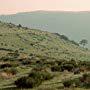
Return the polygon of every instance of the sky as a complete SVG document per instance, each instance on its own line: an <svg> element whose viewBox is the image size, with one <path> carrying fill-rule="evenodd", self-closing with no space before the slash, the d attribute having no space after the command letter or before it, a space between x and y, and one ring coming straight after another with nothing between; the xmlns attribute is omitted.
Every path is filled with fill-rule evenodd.
<svg viewBox="0 0 90 90"><path fill-rule="evenodd" d="M11 14L19 12L27 12L39 10L49 10L52 11L50 10L57 11L90 11L90 0L0 0L0 14Z"/></svg>

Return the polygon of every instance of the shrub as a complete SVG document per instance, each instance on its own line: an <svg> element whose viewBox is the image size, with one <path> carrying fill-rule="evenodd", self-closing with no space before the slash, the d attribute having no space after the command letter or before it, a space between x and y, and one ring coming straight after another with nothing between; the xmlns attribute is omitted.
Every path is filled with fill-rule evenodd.
<svg viewBox="0 0 90 90"><path fill-rule="evenodd" d="M13 75L17 74L18 70L17 72L17 69L13 68L8 68L4 69L4 72L11 74L10 73Z"/></svg>
<svg viewBox="0 0 90 90"><path fill-rule="evenodd" d="M42 82L42 81L51 79L52 77L50 73L43 71L37 71L33 70L33 72L32 70L28 77L22 77L15 81L15 85L20 88L31 88L39 86Z"/></svg>
<svg viewBox="0 0 90 90"><path fill-rule="evenodd" d="M69 88L72 84L72 80L67 80L63 81L63 83L64 87L68 87Z"/></svg>
<svg viewBox="0 0 90 90"><path fill-rule="evenodd" d="M45 71L32 71L29 75L29 77L31 77L35 79L44 80L42 81L47 80L48 80L52 78L52 76L49 72Z"/></svg>
<svg viewBox="0 0 90 90"><path fill-rule="evenodd" d="M72 83L74 83L75 87L80 87L82 84L80 80L80 78L75 78L76 79L72 80Z"/></svg>
<svg viewBox="0 0 90 90"><path fill-rule="evenodd" d="M15 81L15 85L20 88L25 88L26 87L26 83L27 77L22 77L20 78Z"/></svg>
<svg viewBox="0 0 90 90"><path fill-rule="evenodd" d="M72 40L71 39L71 43L76 45L78 46L80 45L76 42Z"/></svg>
<svg viewBox="0 0 90 90"><path fill-rule="evenodd" d="M67 41L70 41L68 37L64 35L60 35L61 39L63 39Z"/></svg>
<svg viewBox="0 0 90 90"><path fill-rule="evenodd" d="M61 67L59 66L55 66L57 65L53 66L52 65L51 70L52 72L61 71Z"/></svg>
<svg viewBox="0 0 90 90"><path fill-rule="evenodd" d="M24 65L28 65L32 62L29 60L23 60L22 63Z"/></svg>
<svg viewBox="0 0 90 90"><path fill-rule="evenodd" d="M68 71L72 71L74 68L75 67L71 64L64 64L62 65L61 66L61 71L68 70Z"/></svg>
<svg viewBox="0 0 90 90"><path fill-rule="evenodd" d="M1 70L2 69L12 67L12 65L7 63L5 64L0 65Z"/></svg>
<svg viewBox="0 0 90 90"><path fill-rule="evenodd" d="M40 85L41 83L41 81L37 80L33 79L35 78L27 77L21 77L21 78L15 81L15 85L19 88L32 88Z"/></svg>

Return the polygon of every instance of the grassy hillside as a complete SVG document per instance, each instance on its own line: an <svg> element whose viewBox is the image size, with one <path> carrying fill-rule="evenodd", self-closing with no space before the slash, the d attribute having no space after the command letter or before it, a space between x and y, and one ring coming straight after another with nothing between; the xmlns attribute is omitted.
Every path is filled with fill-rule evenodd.
<svg viewBox="0 0 90 90"><path fill-rule="evenodd" d="M0 48L3 48L12 50L16 51L14 50L19 50L20 52L24 52L28 54L33 54L31 53L35 54L45 56L57 58L65 58L67 59L72 58L76 58L76 60L89 60L90 54L87 50L83 49L67 40L61 39L58 35L47 32L45 32L38 30L34 30L23 27L16 26L12 24L0 23L0 39L1 45L0 43Z"/></svg>
<svg viewBox="0 0 90 90"><path fill-rule="evenodd" d="M0 22L0 82L0 89L3 90L10 90L12 86L12 90L16 89L17 90L18 90L15 85L14 82L20 78L24 76L26 76L28 83L35 83L32 85L38 84L39 82L40 86L29 90L43 90L41 89L48 90L52 89L54 90L58 90L63 86L62 83L63 79L68 78L73 78L81 77L83 74L83 72L75 76L72 70L79 67L79 66L82 67L84 62L84 68L85 68L90 66L89 62L90 60L90 51L86 49L82 48L76 43L69 40L64 37L63 36L56 33L51 33L49 32L32 29L26 28L28 27L23 27L20 25L15 25L10 23L6 23ZM64 69L63 71L62 66L65 70L64 65L69 65L70 72L64 72ZM72 66L72 62L75 66L75 67ZM31 75L31 77L27 77L29 73L29 75L30 76ZM84 72L88 72L90 71L86 71ZM88 70L89 69L84 69L86 70ZM55 71L55 72L53 71L54 69ZM41 82L38 81L42 80L41 81ZM37 82L37 83L35 82L36 80ZM40 77L39 75L40 73ZM35 74L35 78L34 76ZM52 87L53 85L53 89Z"/></svg>
<svg viewBox="0 0 90 90"><path fill-rule="evenodd" d="M63 34L64 34L70 38L71 39L73 39L79 42L82 39L88 39L89 42L90 34L89 36L90 30L90 24L89 26L90 21L89 16L90 16L90 12L54 12L50 11L52 12L46 11L36 11L36 12L20 13L19 13L12 15L4 15L0 16L0 20L7 22L11 22L15 24L22 24L24 26L31 27L29 28L34 28L42 30L45 30L51 32L57 32ZM90 41L88 46L89 48L90 46Z"/></svg>

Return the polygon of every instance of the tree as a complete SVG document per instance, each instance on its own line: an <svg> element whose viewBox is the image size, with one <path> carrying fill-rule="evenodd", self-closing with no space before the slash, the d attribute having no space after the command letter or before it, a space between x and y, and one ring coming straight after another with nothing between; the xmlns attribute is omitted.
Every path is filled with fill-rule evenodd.
<svg viewBox="0 0 90 90"><path fill-rule="evenodd" d="M86 39L82 39L80 42L80 44L84 47L87 43L88 45L88 41Z"/></svg>

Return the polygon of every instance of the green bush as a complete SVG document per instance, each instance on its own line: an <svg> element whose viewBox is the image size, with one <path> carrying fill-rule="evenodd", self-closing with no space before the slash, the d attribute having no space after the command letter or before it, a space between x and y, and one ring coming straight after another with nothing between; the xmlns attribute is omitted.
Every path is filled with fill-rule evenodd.
<svg viewBox="0 0 90 90"><path fill-rule="evenodd" d="M17 72L17 69L13 68L7 68L3 70L3 71L7 73L11 73L13 75L17 74L18 70Z"/></svg>
<svg viewBox="0 0 90 90"><path fill-rule="evenodd" d="M22 77L15 81L15 85L20 88L31 88L39 86L42 82L42 81L51 79L52 77L50 73L43 71L38 71L32 70L28 77Z"/></svg>
<svg viewBox="0 0 90 90"><path fill-rule="evenodd" d="M21 78L16 81L15 80L15 85L19 88L32 88L40 85L41 83L41 81L35 79L30 77L21 77Z"/></svg>
<svg viewBox="0 0 90 90"><path fill-rule="evenodd" d="M64 87L68 87L69 88L72 84L72 80L67 80L63 81L63 83Z"/></svg>
<svg viewBox="0 0 90 90"><path fill-rule="evenodd" d="M47 80L48 80L52 78L53 77L49 72L45 71L32 71L29 75L29 77L31 77L35 79L44 80L42 81Z"/></svg>

